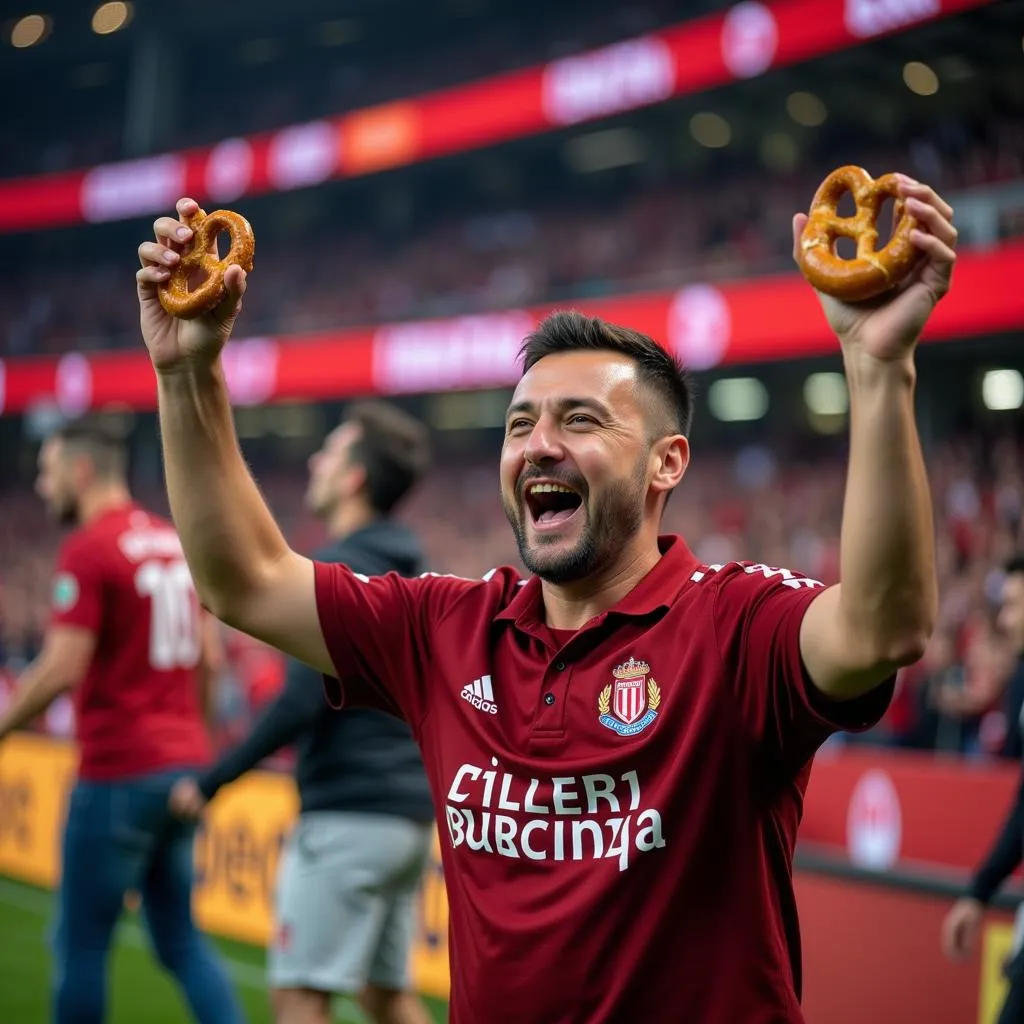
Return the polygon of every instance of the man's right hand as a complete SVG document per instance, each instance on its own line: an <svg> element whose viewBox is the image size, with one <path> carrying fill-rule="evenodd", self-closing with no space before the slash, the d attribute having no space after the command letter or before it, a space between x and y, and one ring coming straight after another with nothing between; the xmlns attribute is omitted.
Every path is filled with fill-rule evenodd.
<svg viewBox="0 0 1024 1024"><path fill-rule="evenodd" d="M941 934L943 951L950 960L960 960L972 952L976 944L984 912L984 906L978 900L964 897L956 902L944 919Z"/></svg>
<svg viewBox="0 0 1024 1024"><path fill-rule="evenodd" d="M175 370L191 363L208 364L214 361L229 337L246 287L246 272L237 265L229 266L224 274L225 298L210 314L190 320L174 318L163 309L158 296L158 286L166 281L192 237L192 231L180 220L162 216L154 222L155 241L142 242L138 250L141 268L136 274L142 334L156 371ZM177 215L184 218L199 208L193 199L182 198L176 205ZM211 238L211 246L216 246L216 238Z"/></svg>

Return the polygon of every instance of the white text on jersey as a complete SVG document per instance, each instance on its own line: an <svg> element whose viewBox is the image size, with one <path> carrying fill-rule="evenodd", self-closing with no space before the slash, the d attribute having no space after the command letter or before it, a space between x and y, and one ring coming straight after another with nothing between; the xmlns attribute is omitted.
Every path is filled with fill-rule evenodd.
<svg viewBox="0 0 1024 1024"><path fill-rule="evenodd" d="M485 675L464 686L461 692L461 696L476 709L489 714L497 714L498 708L494 698L491 675Z"/></svg>

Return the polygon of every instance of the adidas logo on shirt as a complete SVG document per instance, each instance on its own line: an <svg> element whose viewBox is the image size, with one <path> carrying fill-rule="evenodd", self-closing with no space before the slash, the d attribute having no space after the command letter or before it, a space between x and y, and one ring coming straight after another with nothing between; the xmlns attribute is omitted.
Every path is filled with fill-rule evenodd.
<svg viewBox="0 0 1024 1024"><path fill-rule="evenodd" d="M497 714L498 708L494 700L491 676L485 675L464 686L461 692L461 697L478 710L490 714Z"/></svg>

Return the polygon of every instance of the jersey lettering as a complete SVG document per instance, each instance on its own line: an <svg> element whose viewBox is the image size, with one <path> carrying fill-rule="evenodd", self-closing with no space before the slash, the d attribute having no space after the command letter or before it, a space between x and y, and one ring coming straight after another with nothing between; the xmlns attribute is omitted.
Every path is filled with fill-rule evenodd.
<svg viewBox="0 0 1024 1024"><path fill-rule="evenodd" d="M815 579L796 575L790 570L785 568L768 566L762 563L751 563L735 562L733 563L707 565L706 571L698 570L693 573L690 578L693 582L701 582L711 574L716 574L728 565L738 565L746 575L761 575L768 580L777 579L782 585L795 590L803 588L823 588L824 584L820 581Z"/></svg>
<svg viewBox="0 0 1024 1024"><path fill-rule="evenodd" d="M180 560L168 562L153 560L142 563L135 574L135 587L140 596L149 597L151 602L149 661L153 670L162 671L193 667L199 662L200 648L198 611L192 579L186 563Z"/></svg>

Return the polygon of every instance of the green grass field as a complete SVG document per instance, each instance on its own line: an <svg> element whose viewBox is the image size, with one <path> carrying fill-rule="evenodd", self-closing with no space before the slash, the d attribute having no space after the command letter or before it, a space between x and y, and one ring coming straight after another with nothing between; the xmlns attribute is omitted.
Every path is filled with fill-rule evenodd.
<svg viewBox="0 0 1024 1024"><path fill-rule="evenodd" d="M54 908L53 894L0 877L0 1023L5 1024L46 1024L49 1020L49 993L51 961L48 939ZM107 1024L188 1024L190 1017L173 981L155 963L148 951L143 933L134 915L126 914L119 927L110 963L110 1000ZM244 1006L249 1024L271 1024L264 973L265 952L257 947L216 939L215 943L224 959ZM335 1002L335 1020L347 1024L366 1021L356 1005L347 999ZM446 1021L445 1004L429 1000L430 1009L438 1022Z"/></svg>

